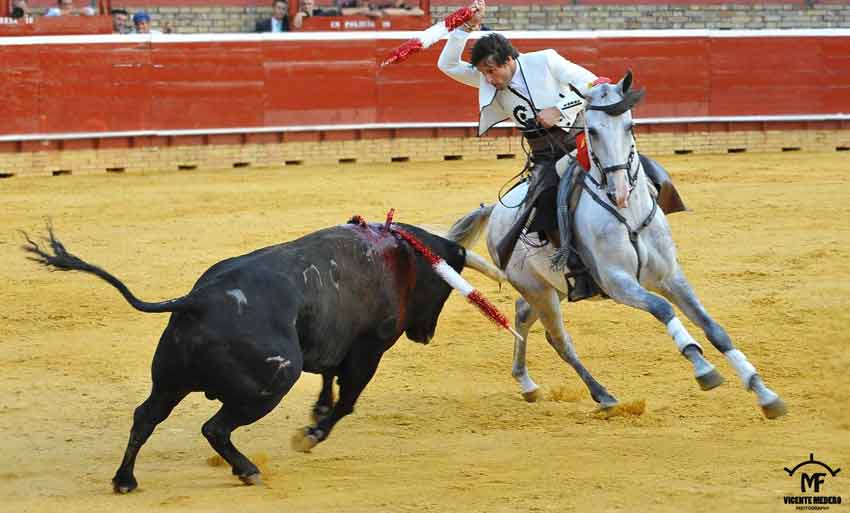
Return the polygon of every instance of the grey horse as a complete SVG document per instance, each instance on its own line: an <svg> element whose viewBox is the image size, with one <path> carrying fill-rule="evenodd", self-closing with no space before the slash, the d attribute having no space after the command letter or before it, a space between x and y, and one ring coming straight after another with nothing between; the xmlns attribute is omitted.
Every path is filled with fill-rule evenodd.
<svg viewBox="0 0 850 513"><path fill-rule="evenodd" d="M712 345L726 357L747 390L754 392L765 416L776 419L788 411L781 398L768 387L744 354L734 346L726 331L708 314L685 277L678 263L669 225L657 202L637 153L630 108L641 98L643 92L630 90L632 77L630 72L615 84L601 84L593 87L586 98L584 131L591 161L589 172L578 172L575 194L570 198L564 194L566 178L562 179L558 199L563 241L566 215L571 198L574 209L571 214L572 244L601 290L616 302L646 311L664 325L679 351L693 366L695 379L704 391L723 383L722 375L704 357L702 347L691 335L676 315L671 301L695 324L701 328ZM567 290L564 273L552 264L556 251L548 245L541 248L531 233L519 242L507 265L498 262L496 246L515 220L526 191L524 184L513 189L498 203L477 209L455 222L447 237L467 247L475 243L485 229L488 249L492 260L505 269L508 280L522 296L516 303L516 327L522 338L516 337L512 374L519 384L525 400L534 401L539 395L539 386L530 378L526 365L526 339L530 328L539 319L545 328L547 341L579 375L600 407L607 408L617 405L617 399L596 380L579 359L570 336L564 327L560 304Z"/></svg>

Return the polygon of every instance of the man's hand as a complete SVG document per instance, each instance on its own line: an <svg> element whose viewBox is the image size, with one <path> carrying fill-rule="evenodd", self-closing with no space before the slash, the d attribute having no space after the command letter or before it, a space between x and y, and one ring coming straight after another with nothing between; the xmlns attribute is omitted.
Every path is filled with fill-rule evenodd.
<svg viewBox="0 0 850 513"><path fill-rule="evenodd" d="M539 124L545 128L550 128L557 125L560 120L562 116L561 112L558 108L554 107L550 107L543 110L539 112L536 118Z"/></svg>
<svg viewBox="0 0 850 513"><path fill-rule="evenodd" d="M486 4L485 0L475 0L470 6L474 13L472 17L465 23L472 28L478 29L480 26L484 18L486 8Z"/></svg>

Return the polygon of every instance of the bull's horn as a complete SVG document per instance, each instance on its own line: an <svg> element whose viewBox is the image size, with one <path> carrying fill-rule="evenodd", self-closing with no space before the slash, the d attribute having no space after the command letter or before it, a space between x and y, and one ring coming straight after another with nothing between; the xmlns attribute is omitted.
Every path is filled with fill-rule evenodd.
<svg viewBox="0 0 850 513"><path fill-rule="evenodd" d="M479 255L471 250L466 250L466 257L465 266L475 270L484 275L499 283L501 283L506 280L506 276L502 271Z"/></svg>

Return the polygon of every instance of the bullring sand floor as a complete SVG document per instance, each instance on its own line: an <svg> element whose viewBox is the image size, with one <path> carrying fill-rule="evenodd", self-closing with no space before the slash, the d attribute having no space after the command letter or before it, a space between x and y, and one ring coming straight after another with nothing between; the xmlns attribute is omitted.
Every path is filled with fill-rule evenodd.
<svg viewBox="0 0 850 513"><path fill-rule="evenodd" d="M644 414L600 419L578 379L546 343L538 324L530 334L529 368L547 400L526 404L510 374L512 342L455 295L448 302L431 345L425 347L401 339L385 358L352 415L340 423L330 438L307 455L289 449L290 434L305 424L320 381L307 373L271 415L234 433L235 444L262 466L265 485L245 487L216 461L199 428L218 406L193 393L158 429L140 454L136 471L141 489L127 496L113 495L109 482L120 461L135 408L148 394L150 361L167 316L136 313L110 286L86 274L49 273L24 258L16 228L42 234L46 215L70 250L118 275L141 297L152 301L183 295L206 267L223 258L290 239L359 214L377 222L394 206L398 220L443 230L482 201L491 202L505 179L518 171L519 161L419 163L88 176L16 178L0 181L0 303L0 511L9 512L387 512L537 512L541 511L792 512L781 497L799 494L799 474L789 477L783 470L813 456L845 471L826 478L820 494L843 497L829 512L850 511L850 193L850 152L825 154L791 153L663 157L693 212L670 216L682 266L710 311L789 406L789 416L766 421L725 360L698 336L728 382L712 392L701 392L665 330L647 314L605 301L564 305L566 324L588 369L622 401L646 402ZM513 292L467 270L466 276L513 318Z"/></svg>

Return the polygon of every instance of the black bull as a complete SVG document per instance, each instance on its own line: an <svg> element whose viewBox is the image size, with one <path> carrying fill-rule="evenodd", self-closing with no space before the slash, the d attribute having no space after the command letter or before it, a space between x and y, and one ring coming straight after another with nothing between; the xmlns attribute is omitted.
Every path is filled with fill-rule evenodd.
<svg viewBox="0 0 850 513"><path fill-rule="evenodd" d="M230 442L233 430L256 421L272 411L304 371L323 375L323 387L313 409L314 425L302 429L292 440L295 449L307 450L326 439L337 421L352 412L355 402L375 372L382 356L404 332L412 340L426 344L433 336L439 314L451 291L421 255L380 226L348 224L321 230L291 242L260 249L249 254L219 262L204 273L186 296L156 303L140 301L118 278L68 253L50 229L51 255L28 238L26 248L36 261L57 270L76 270L95 274L116 287L133 307L144 312L173 312L157 346L152 365L152 390L149 397L135 410L133 424L123 460L113 479L114 490L125 494L138 486L133 472L137 453L156 427L189 392L203 391L208 398L221 400L222 407L201 429L214 450L232 466L232 473L248 484L259 482L259 469ZM398 225L416 236L458 272L468 263L484 273L463 247L414 226ZM334 403L333 377L339 385L339 399Z"/></svg>

